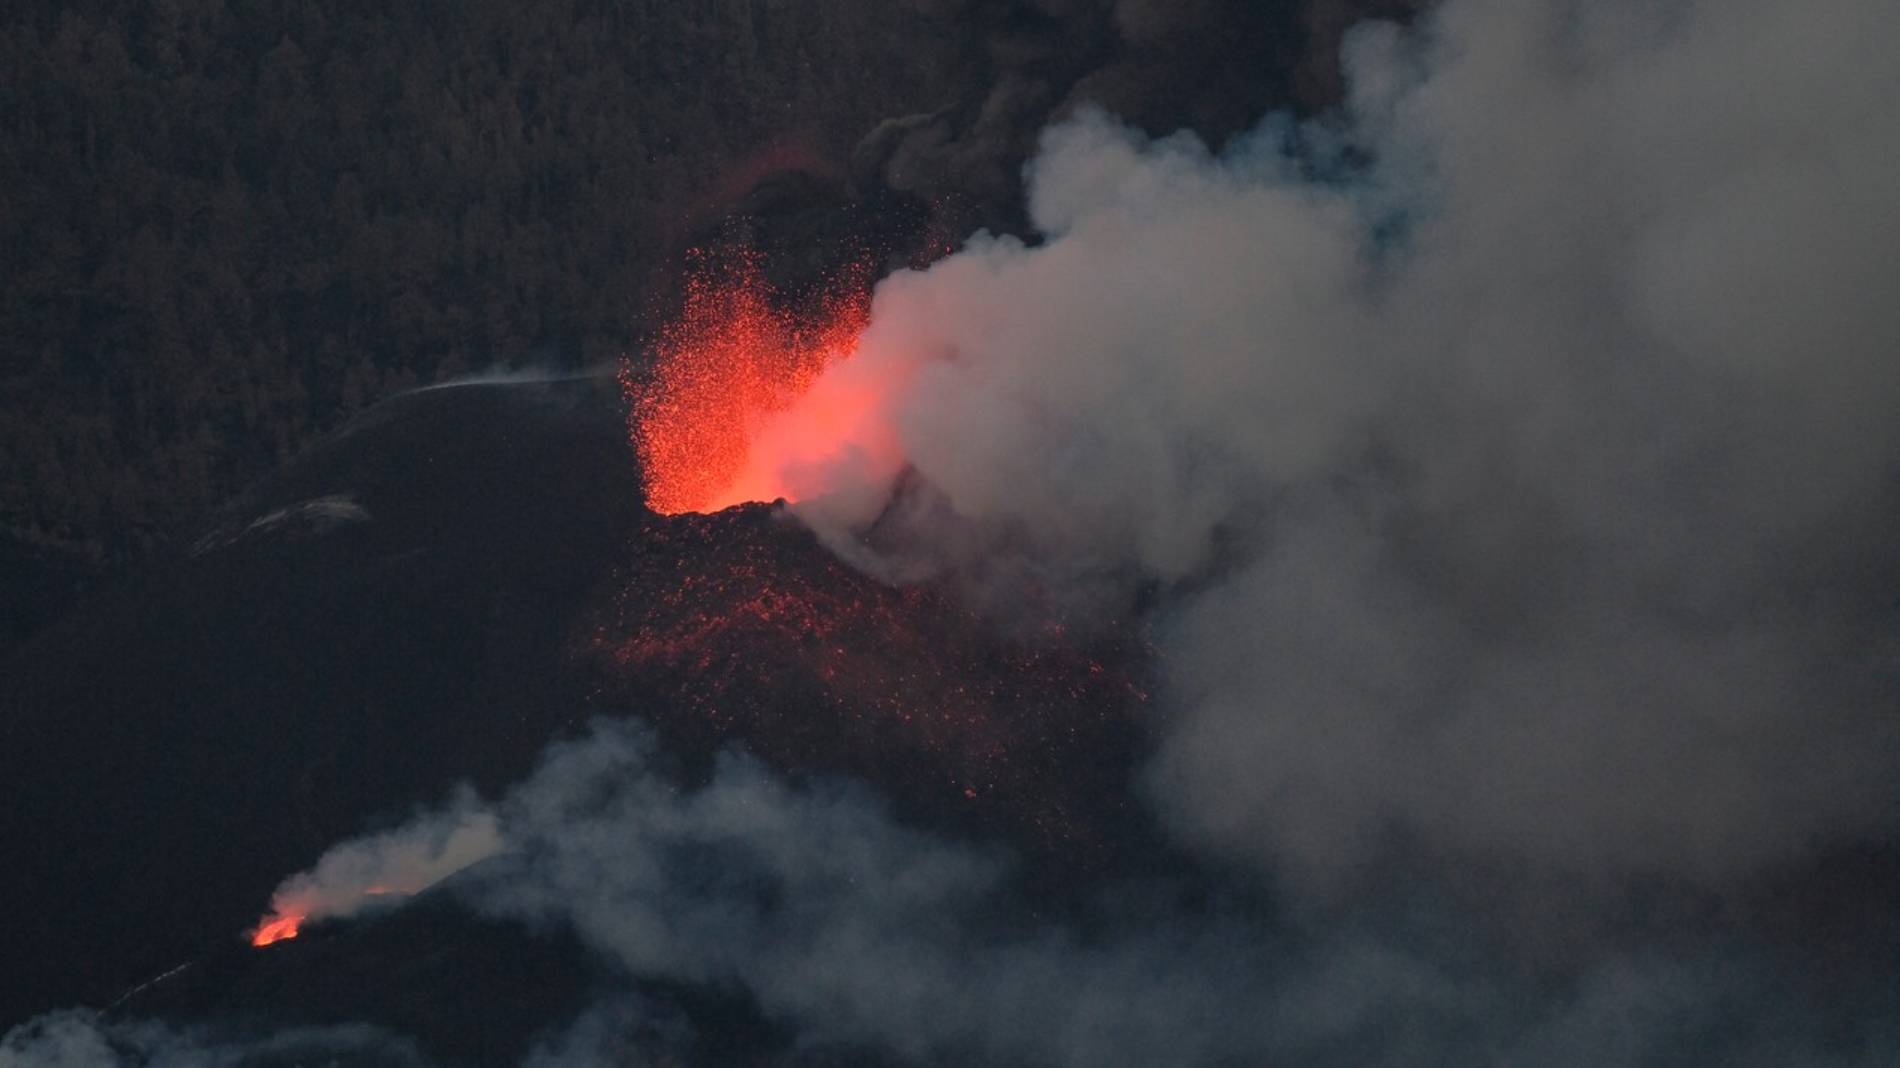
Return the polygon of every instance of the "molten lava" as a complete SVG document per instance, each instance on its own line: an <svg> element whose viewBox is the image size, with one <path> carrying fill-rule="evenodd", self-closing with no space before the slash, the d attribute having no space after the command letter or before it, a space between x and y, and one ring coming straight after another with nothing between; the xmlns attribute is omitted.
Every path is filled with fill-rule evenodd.
<svg viewBox="0 0 1900 1068"><path fill-rule="evenodd" d="M297 938L305 916L299 913L277 913L263 921L251 934L251 944L255 947L262 947Z"/></svg>
<svg viewBox="0 0 1900 1068"><path fill-rule="evenodd" d="M756 253L743 253L730 265L716 269L701 255L689 271L682 311L660 334L651 365L643 375L624 365L621 380L630 402L629 430L643 469L649 508L664 514L716 511L740 503L804 496L796 471L829 461L846 449L878 399L868 388L830 387L819 404L805 403L798 419L790 423L778 418L808 393L827 369L851 356L869 317L869 287L864 268L846 270L806 311L791 310L766 279Z"/></svg>
<svg viewBox="0 0 1900 1068"><path fill-rule="evenodd" d="M1139 757L1138 729L1150 652L1137 620L1094 619L1077 628L1031 604L1006 626L971 612L948 580L894 587L850 567L803 527L761 502L808 501L862 491L891 492L904 464L896 417L918 393L919 354L891 323L871 324L868 271L847 272L814 301L795 301L770 286L756 253L717 262L700 253L691 265L682 308L653 345L650 366L622 366L630 436L642 466L650 515L612 584L590 645L602 675L596 697L606 708L649 715L673 750L706 757L735 742L783 771L863 778L919 813L1006 835L1040 855L1107 860L1132 841L1121 801Z"/></svg>

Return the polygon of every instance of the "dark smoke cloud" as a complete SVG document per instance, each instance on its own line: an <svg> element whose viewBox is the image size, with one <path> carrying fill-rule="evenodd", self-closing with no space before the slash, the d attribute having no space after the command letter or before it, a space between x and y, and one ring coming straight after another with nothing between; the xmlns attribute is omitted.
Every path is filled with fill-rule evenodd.
<svg viewBox="0 0 1900 1068"><path fill-rule="evenodd" d="M1045 126L1088 107L1104 109L1153 134L1191 127L1219 144L1248 127L1269 108L1295 106L1311 111L1337 103L1341 88L1337 65L1339 37L1356 16L1401 14L1419 5L1415 0L912 0L919 13L940 20L945 32L964 37L973 77L964 95L931 112L892 118L867 137L854 153L853 169L861 186L895 190L932 205L939 228L972 227L1021 231L1021 168Z"/></svg>
<svg viewBox="0 0 1900 1068"><path fill-rule="evenodd" d="M953 555L997 529L1033 546L1041 573L1143 574L1172 587L1163 638L1173 685L1151 792L1163 815L1191 841L1322 889L1398 842L1427 852L1609 878L1658 874L1718 884L1834 844L1890 835L1900 800L1895 462L1900 404L1900 194L1900 127L1883 116L1900 83L1877 43L1900 36L1900 9L1870 2L1677 4L1455 1L1410 31L1370 26L1348 48L1353 91L1347 119L1311 127L1274 120L1215 156L1189 135L1154 141L1097 115L1051 129L1029 174L1029 211L1043 244L980 237L959 255L881 286L861 358L837 373L881 381L900 398L871 455L901 456L938 498L908 548ZM803 472L812 489L849 485L804 513L843 546L880 513L894 471L840 467Z"/></svg>

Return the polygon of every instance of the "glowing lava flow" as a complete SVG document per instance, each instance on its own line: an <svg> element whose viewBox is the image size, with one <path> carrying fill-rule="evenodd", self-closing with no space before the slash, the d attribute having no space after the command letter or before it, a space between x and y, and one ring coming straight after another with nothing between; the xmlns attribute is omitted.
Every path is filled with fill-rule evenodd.
<svg viewBox="0 0 1900 1068"><path fill-rule="evenodd" d="M827 461L843 450L877 399L863 390L827 388L819 405L806 401L800 418L791 423L777 418L808 393L828 368L851 357L869 317L868 287L862 269L845 272L818 302L815 314L784 311L764 276L757 254L741 254L731 268L715 272L702 258L690 272L682 313L661 332L650 369L642 376L623 366L622 383L630 402L629 430L643 469L649 508L664 514L717 511L747 501L796 500L804 495L791 472Z"/></svg>
<svg viewBox="0 0 1900 1068"><path fill-rule="evenodd" d="M275 914L260 924L251 934L251 944L255 947L263 947L282 941L295 939L298 935L305 916L300 913Z"/></svg>
<svg viewBox="0 0 1900 1068"><path fill-rule="evenodd" d="M274 903L274 911L262 921L250 934L251 945L259 948L298 937L303 924L310 919L311 908L308 904L279 902ZM386 897L415 892L420 886L407 890L401 890L383 885L372 885L360 891L364 899Z"/></svg>

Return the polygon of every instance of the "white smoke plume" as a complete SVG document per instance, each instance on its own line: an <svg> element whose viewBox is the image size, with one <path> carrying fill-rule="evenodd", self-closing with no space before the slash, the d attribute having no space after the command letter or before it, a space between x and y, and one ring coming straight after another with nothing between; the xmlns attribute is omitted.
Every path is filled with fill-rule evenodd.
<svg viewBox="0 0 1900 1068"><path fill-rule="evenodd" d="M1142 574L1166 586L1167 723L1150 783L1169 823L1194 841L1321 889L1393 845L1606 877L1664 875L1718 882L1803 856L1810 848L1891 833L1900 796L1895 458L1900 427L1900 126L1887 115L1900 81L1885 48L1900 37L1900 7L1871 0L1697 2L1450 0L1411 31L1368 26L1351 37L1349 113L1311 128L1272 121L1216 159L1189 135L1152 143L1097 115L1050 130L1029 177L1040 244L984 237L926 271L882 284L860 352L817 389L889 397L840 456L791 471L811 524L846 546L883 513L877 536L891 544L890 489L906 466L937 496L900 550L957 558L962 543L1017 545L1044 574Z"/></svg>
<svg viewBox="0 0 1900 1068"><path fill-rule="evenodd" d="M272 895L272 914L308 921L348 917L376 904L392 904L498 852L503 845L494 815L477 807L472 796L464 793L454 807L385 832L357 839L326 851L314 868L286 879Z"/></svg>

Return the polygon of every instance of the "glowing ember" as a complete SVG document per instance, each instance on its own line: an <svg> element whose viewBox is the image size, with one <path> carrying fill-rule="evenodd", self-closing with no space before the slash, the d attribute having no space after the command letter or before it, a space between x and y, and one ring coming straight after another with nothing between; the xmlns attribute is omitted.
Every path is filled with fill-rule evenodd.
<svg viewBox="0 0 1900 1068"><path fill-rule="evenodd" d="M868 285L863 269L848 270L817 303L816 312L787 312L764 277L757 254L741 254L729 269L713 270L701 256L692 267L681 314L661 332L648 373L636 377L630 365L623 368L622 382L630 401L630 432L643 469L649 507L664 514L714 511L749 501L796 500L802 495L795 471L835 457L877 399L864 391L830 388L822 405L807 404L794 426L776 418L807 393L827 368L851 356L868 317Z"/></svg>
<svg viewBox="0 0 1900 1068"><path fill-rule="evenodd" d="M710 753L734 741L783 770L861 777L922 812L1011 837L1027 847L1076 860L1105 855L1125 840L1122 808L1144 693L1147 642L1137 626L1103 619L1079 635L1055 620L1001 631L960 604L954 590L928 585L888 586L843 564L803 528L756 506L651 521L609 587L590 645L603 672L597 698L609 707L640 707L679 753Z"/></svg>
<svg viewBox="0 0 1900 1068"><path fill-rule="evenodd" d="M299 913L285 913L269 917L251 933L251 944L256 947L262 947L298 937L301 925L306 917Z"/></svg>

